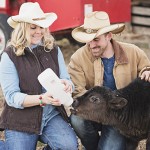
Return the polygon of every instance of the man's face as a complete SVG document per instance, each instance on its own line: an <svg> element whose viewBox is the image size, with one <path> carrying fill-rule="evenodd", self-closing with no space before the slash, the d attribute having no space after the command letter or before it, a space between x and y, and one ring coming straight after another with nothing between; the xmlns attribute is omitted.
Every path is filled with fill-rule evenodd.
<svg viewBox="0 0 150 150"><path fill-rule="evenodd" d="M110 42L109 34L111 33L106 33L108 34L104 34L99 36L95 38L91 41L88 43L90 49L93 56L97 58L101 57L106 49L107 49L108 45Z"/></svg>

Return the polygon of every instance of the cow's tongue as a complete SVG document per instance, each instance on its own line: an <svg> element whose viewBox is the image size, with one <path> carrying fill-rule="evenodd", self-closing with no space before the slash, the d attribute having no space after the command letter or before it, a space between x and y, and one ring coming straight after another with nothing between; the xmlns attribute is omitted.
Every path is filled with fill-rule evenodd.
<svg viewBox="0 0 150 150"><path fill-rule="evenodd" d="M70 110L72 114L76 114L78 112L76 110L71 108Z"/></svg>

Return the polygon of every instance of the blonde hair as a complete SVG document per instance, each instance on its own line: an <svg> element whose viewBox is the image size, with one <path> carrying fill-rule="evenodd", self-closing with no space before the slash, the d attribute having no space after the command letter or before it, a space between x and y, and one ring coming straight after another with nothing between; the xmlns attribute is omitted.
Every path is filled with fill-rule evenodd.
<svg viewBox="0 0 150 150"><path fill-rule="evenodd" d="M17 56L19 56L24 55L24 51L25 47L29 47L31 42L30 35L30 26L31 24L23 22L20 22L13 31L11 37L10 41L8 42L8 46L12 46L14 47L14 51ZM43 37L42 40L42 45L44 46L44 50L47 52L45 49L46 48L50 49L49 50L49 52L52 48L53 50L55 40L54 39L52 35L50 33L49 28L45 28L45 32Z"/></svg>

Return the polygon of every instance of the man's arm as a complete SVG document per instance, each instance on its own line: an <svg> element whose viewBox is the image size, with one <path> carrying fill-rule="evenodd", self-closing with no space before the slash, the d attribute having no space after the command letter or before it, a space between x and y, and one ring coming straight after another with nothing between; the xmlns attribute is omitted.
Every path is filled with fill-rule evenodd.
<svg viewBox="0 0 150 150"><path fill-rule="evenodd" d="M68 72L70 75L71 79L75 86L75 91L73 92L73 96L76 97L81 95L87 91L85 87L86 87L86 82L83 70L81 66L80 65L80 60L79 60L75 57L71 57L70 64L69 62L68 68Z"/></svg>

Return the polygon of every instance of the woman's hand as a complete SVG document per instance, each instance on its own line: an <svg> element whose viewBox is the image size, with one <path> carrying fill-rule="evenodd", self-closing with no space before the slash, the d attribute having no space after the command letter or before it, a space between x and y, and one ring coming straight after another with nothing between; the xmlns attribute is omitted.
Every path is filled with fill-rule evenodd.
<svg viewBox="0 0 150 150"><path fill-rule="evenodd" d="M61 79L61 83L64 84L65 88L64 86L64 91L67 92L72 93L72 86L71 82L65 79Z"/></svg>
<svg viewBox="0 0 150 150"><path fill-rule="evenodd" d="M47 92L43 94L42 97L42 102L45 104L50 104L56 106L60 106L61 105L61 101L60 103L59 99L54 99L50 93L51 92ZM64 86L64 91L67 92L72 93L72 85L70 81L69 83L69 81L65 79L61 79L61 82Z"/></svg>
<svg viewBox="0 0 150 150"><path fill-rule="evenodd" d="M50 104L56 106L60 106L61 104L59 100L58 99L54 99L50 93L48 92L47 92L43 94L42 97L42 103L46 104Z"/></svg>

